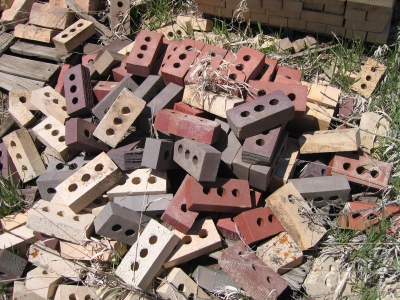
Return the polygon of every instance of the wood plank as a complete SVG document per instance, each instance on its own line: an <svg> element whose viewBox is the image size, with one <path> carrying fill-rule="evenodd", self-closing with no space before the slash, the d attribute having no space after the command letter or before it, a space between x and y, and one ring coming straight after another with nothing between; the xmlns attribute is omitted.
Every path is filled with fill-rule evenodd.
<svg viewBox="0 0 400 300"><path fill-rule="evenodd" d="M1 34L0 35L0 55L2 55L10 46L15 40L15 38L13 34L5 33L5 32Z"/></svg>
<svg viewBox="0 0 400 300"><path fill-rule="evenodd" d="M12 90L13 89L24 89L31 90L38 89L44 86L44 82L21 77L0 72L0 88L2 88L8 91Z"/></svg>
<svg viewBox="0 0 400 300"><path fill-rule="evenodd" d="M71 60L71 56L73 56L73 53L69 53L56 48L48 47L20 41L16 41L10 48L10 52L18 54L25 56L32 57L36 57L53 61L66 63L67 61Z"/></svg>
<svg viewBox="0 0 400 300"><path fill-rule="evenodd" d="M59 67L58 65L27 59L9 55L3 54L0 58L0 72L21 77L45 82L49 81L52 76L58 71Z"/></svg>

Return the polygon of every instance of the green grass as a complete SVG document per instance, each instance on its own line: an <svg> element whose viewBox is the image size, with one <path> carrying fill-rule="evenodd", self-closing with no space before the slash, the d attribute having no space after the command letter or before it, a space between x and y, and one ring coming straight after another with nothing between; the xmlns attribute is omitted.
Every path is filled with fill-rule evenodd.
<svg viewBox="0 0 400 300"><path fill-rule="evenodd" d="M18 187L13 183L6 180L0 173L0 218L4 217L20 210L25 206L23 199L19 195L17 191Z"/></svg>

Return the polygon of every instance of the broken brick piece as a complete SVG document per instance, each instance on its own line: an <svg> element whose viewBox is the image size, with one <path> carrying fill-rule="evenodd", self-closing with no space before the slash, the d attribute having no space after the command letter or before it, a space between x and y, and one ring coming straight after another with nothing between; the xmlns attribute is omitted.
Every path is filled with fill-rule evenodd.
<svg viewBox="0 0 400 300"><path fill-rule="evenodd" d="M237 241L241 239L240 238L237 232L235 224L233 218L236 214L221 214L216 224L216 226L218 230L222 236L233 241Z"/></svg>

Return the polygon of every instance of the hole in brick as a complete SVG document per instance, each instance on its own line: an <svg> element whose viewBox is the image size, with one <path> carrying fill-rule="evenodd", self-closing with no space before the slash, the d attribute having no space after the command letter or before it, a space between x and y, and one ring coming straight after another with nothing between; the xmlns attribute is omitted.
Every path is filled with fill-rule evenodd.
<svg viewBox="0 0 400 300"><path fill-rule="evenodd" d="M292 101L294 101L296 99L296 95L294 93L290 93L289 95L288 93L288 98Z"/></svg>
<svg viewBox="0 0 400 300"><path fill-rule="evenodd" d="M269 102L270 105L277 105L279 102L279 100L275 99L271 99Z"/></svg>
<svg viewBox="0 0 400 300"><path fill-rule="evenodd" d="M321 174L323 177L325 173L325 169L321 169Z"/></svg>
<svg viewBox="0 0 400 300"><path fill-rule="evenodd" d="M150 42L151 38L152 37L147 36L149 37L145 37L145 41L148 42Z"/></svg>
<svg viewBox="0 0 400 300"><path fill-rule="evenodd" d="M69 77L69 78L71 81L75 80L75 75L73 74L72 73Z"/></svg>
<svg viewBox="0 0 400 300"><path fill-rule="evenodd" d="M179 37L180 36L182 35L182 31L178 30L177 29L176 33Z"/></svg>
<svg viewBox="0 0 400 300"><path fill-rule="evenodd" d="M50 124L48 124L44 126L44 129L48 130L52 128L52 125Z"/></svg>
<svg viewBox="0 0 400 300"><path fill-rule="evenodd" d="M258 218L257 221L256 220L258 226L263 226L265 222L264 221L262 218Z"/></svg>
<svg viewBox="0 0 400 300"><path fill-rule="evenodd" d="M75 27L74 29L73 27L71 30L70 28L70 32L72 32L72 33L76 31Z"/></svg>
<svg viewBox="0 0 400 300"><path fill-rule="evenodd" d="M266 108L262 105L258 105L254 107L254 111L259 112L261 112Z"/></svg>
<svg viewBox="0 0 400 300"><path fill-rule="evenodd" d="M58 214L56 215L63 217L64 215L65 214L61 211L60 211L56 213Z"/></svg>
<svg viewBox="0 0 400 300"><path fill-rule="evenodd" d="M22 158L21 154L17 153L16 156L17 159L22 159Z"/></svg>
<svg viewBox="0 0 400 300"><path fill-rule="evenodd" d="M22 168L22 170L27 171L28 170L27 166L23 165Z"/></svg>
<svg viewBox="0 0 400 300"><path fill-rule="evenodd" d="M188 150L186 150L185 153L185 158L188 159L190 155L190 151Z"/></svg>
<svg viewBox="0 0 400 300"><path fill-rule="evenodd" d="M242 64L238 64L238 66L237 64L235 68L239 71L243 71L244 67L244 65Z"/></svg>
<svg viewBox="0 0 400 300"><path fill-rule="evenodd" d="M262 139L258 139L257 138L256 143L258 146L263 146L265 143L266 142Z"/></svg>
<svg viewBox="0 0 400 300"><path fill-rule="evenodd" d="M63 163L59 163L56 165L56 169L59 170L63 169L64 168L64 164Z"/></svg>
<svg viewBox="0 0 400 300"><path fill-rule="evenodd" d="M179 54L179 59L182 60L186 59L187 57L187 55L185 54L181 54L180 56Z"/></svg>
<svg viewBox="0 0 400 300"><path fill-rule="evenodd" d="M366 80L369 81L371 80L371 76L367 75L369 76L366 76Z"/></svg>
<svg viewBox="0 0 400 300"><path fill-rule="evenodd" d="M127 236L131 236L135 234L135 231L131 229L127 229L129 230L125 231L125 235Z"/></svg>
<svg viewBox="0 0 400 300"><path fill-rule="evenodd" d="M102 200L100 199L95 199L93 202L96 204L101 204L102 202Z"/></svg>
<svg viewBox="0 0 400 300"><path fill-rule="evenodd" d="M43 207L42 210L44 212L49 212L49 208L47 207Z"/></svg>
<svg viewBox="0 0 400 300"><path fill-rule="evenodd" d="M151 176L153 177L148 178L148 183L152 184L156 183L157 179L158 178Z"/></svg>
<svg viewBox="0 0 400 300"><path fill-rule="evenodd" d="M188 51L192 51L193 47L189 45L190 46L186 46L185 49Z"/></svg>
<svg viewBox="0 0 400 300"><path fill-rule="evenodd" d="M288 199L290 203L294 204L295 203L295 199L293 195L288 195Z"/></svg>
<svg viewBox="0 0 400 300"><path fill-rule="evenodd" d="M267 275L266 280L269 282L267 283L272 283L270 281L270 277L268 276Z"/></svg>
<svg viewBox="0 0 400 300"><path fill-rule="evenodd" d="M90 296L92 295L86 295L84 298L84 300L92 300L94 299Z"/></svg>
<svg viewBox="0 0 400 300"><path fill-rule="evenodd" d="M110 128L106 130L106 134L109 136L114 135L115 132L114 131L112 128Z"/></svg>
<svg viewBox="0 0 400 300"><path fill-rule="evenodd" d="M153 245L154 244L156 243L158 239L157 236L154 235L149 238L149 243Z"/></svg>
<svg viewBox="0 0 400 300"><path fill-rule="evenodd" d="M233 189L232 191L232 195L235 197L239 197L240 195L240 191L237 189Z"/></svg>
<svg viewBox="0 0 400 300"><path fill-rule="evenodd" d="M217 188L217 194L221 197L225 195L226 193L225 189L221 187Z"/></svg>
<svg viewBox="0 0 400 300"><path fill-rule="evenodd" d="M372 170L370 174L373 178L378 178L379 176L379 172L376 170Z"/></svg>
<svg viewBox="0 0 400 300"><path fill-rule="evenodd" d="M95 171L102 171L104 167L103 164L97 164L95 167Z"/></svg>
<svg viewBox="0 0 400 300"><path fill-rule="evenodd" d="M251 58L251 56L249 55L245 55L243 58L244 61L249 61Z"/></svg>
<svg viewBox="0 0 400 300"><path fill-rule="evenodd" d="M192 238L189 236L184 236L182 239L182 243L186 245L190 244L192 242Z"/></svg>
<svg viewBox="0 0 400 300"><path fill-rule="evenodd" d="M122 7L123 5L124 4L120 1L118 1L117 4L118 7Z"/></svg>
<svg viewBox="0 0 400 300"><path fill-rule="evenodd" d="M72 104L74 104L74 105L78 103L78 101L79 101L77 97L74 97L72 100Z"/></svg>
<svg viewBox="0 0 400 300"><path fill-rule="evenodd" d="M141 178L139 177L135 177L132 179L132 183L136 185L139 184L140 184L141 180Z"/></svg>
<svg viewBox="0 0 400 300"><path fill-rule="evenodd" d="M43 275L47 275L49 273L45 270L43 270L42 273Z"/></svg>
<svg viewBox="0 0 400 300"><path fill-rule="evenodd" d="M170 154L169 155L169 151L165 151L163 157L164 160L167 160L168 159Z"/></svg>
<svg viewBox="0 0 400 300"><path fill-rule="evenodd" d="M315 203L319 203L323 201L324 201L323 197L317 197L313 199L314 204Z"/></svg>
<svg viewBox="0 0 400 300"><path fill-rule="evenodd" d="M54 130L51 132L52 136L56 136L60 133L59 132L58 130Z"/></svg>
<svg viewBox="0 0 400 300"><path fill-rule="evenodd" d="M20 98L19 96L19 101L22 103L26 103L26 97L21 96Z"/></svg>
<svg viewBox="0 0 400 300"><path fill-rule="evenodd" d="M140 53L138 55L137 53L137 57L140 59L144 58L144 54Z"/></svg>
<svg viewBox="0 0 400 300"><path fill-rule="evenodd" d="M276 221L276 217L272 214L271 213L268 217L268 221L271 223L277 222Z"/></svg>
<svg viewBox="0 0 400 300"><path fill-rule="evenodd" d="M362 89L366 89L367 85L366 84L362 84L361 87Z"/></svg>
<svg viewBox="0 0 400 300"><path fill-rule="evenodd" d="M376 72L377 68L376 67L372 67L371 70L372 72Z"/></svg>
<svg viewBox="0 0 400 300"><path fill-rule="evenodd" d="M168 35L168 37L172 38L173 36L173 32L171 31L169 31L167 35Z"/></svg>
<svg viewBox="0 0 400 300"><path fill-rule="evenodd" d="M251 265L251 266L254 271L256 271L256 269L254 264Z"/></svg>
<svg viewBox="0 0 400 300"><path fill-rule="evenodd" d="M89 138L90 137L90 133L86 128L84 131L84 135Z"/></svg>
<svg viewBox="0 0 400 300"><path fill-rule="evenodd" d="M185 288L184 284L179 284L177 288L179 292L183 292Z"/></svg>
<svg viewBox="0 0 400 300"><path fill-rule="evenodd" d="M74 170L79 166L75 163L73 163L69 165L69 169L72 170Z"/></svg>
<svg viewBox="0 0 400 300"><path fill-rule="evenodd" d="M207 195L209 194L210 190L210 188L208 187L203 187L203 193Z"/></svg>
<svg viewBox="0 0 400 300"><path fill-rule="evenodd" d="M62 110L65 111L66 111L66 106L62 106Z"/></svg>
<svg viewBox="0 0 400 300"><path fill-rule="evenodd" d="M258 96L262 96L266 95L266 91L264 90L259 90L257 94Z"/></svg>
<svg viewBox="0 0 400 300"><path fill-rule="evenodd" d="M181 211L186 212L187 211L186 204L182 204L181 207Z"/></svg>
<svg viewBox="0 0 400 300"><path fill-rule="evenodd" d="M77 27L82 27L83 25L83 23L79 23L78 22Z"/></svg>
<svg viewBox="0 0 400 300"><path fill-rule="evenodd" d="M50 188L47 189L47 193L49 194L53 194L57 192L56 191L55 189L50 187Z"/></svg>
<svg viewBox="0 0 400 300"><path fill-rule="evenodd" d="M145 248L141 250L140 253L140 257L144 258L145 257L148 255L148 250Z"/></svg>
<svg viewBox="0 0 400 300"><path fill-rule="evenodd" d="M124 185L126 183L126 179L125 178L122 178L118 181L118 185Z"/></svg>
<svg viewBox="0 0 400 300"><path fill-rule="evenodd" d="M193 155L192 162L195 166L196 165L198 161L198 157L195 155L194 157Z"/></svg>
<svg viewBox="0 0 400 300"><path fill-rule="evenodd" d="M144 51L148 50L147 49L147 45L141 45L140 49Z"/></svg>
<svg viewBox="0 0 400 300"><path fill-rule="evenodd" d="M122 124L122 119L118 118L114 118L113 122L115 125L119 125Z"/></svg>
<svg viewBox="0 0 400 300"><path fill-rule="evenodd" d="M63 38L67 38L69 36L67 34L63 34L62 37Z"/></svg>
<svg viewBox="0 0 400 300"><path fill-rule="evenodd" d="M173 66L175 68L179 68L180 67L180 63L174 63Z"/></svg>
<svg viewBox="0 0 400 300"><path fill-rule="evenodd" d="M81 177L81 181L85 182L89 181L91 177L90 174L85 174Z"/></svg>
<svg viewBox="0 0 400 300"><path fill-rule="evenodd" d="M72 192L76 191L78 187L77 184L73 183L75 184L71 184L68 188L69 191Z"/></svg>
<svg viewBox="0 0 400 300"><path fill-rule="evenodd" d="M132 262L131 269L134 271L138 270L139 266L138 262L134 262L133 264Z"/></svg>
<svg viewBox="0 0 400 300"><path fill-rule="evenodd" d="M340 198L337 196L333 196L329 197L329 200L337 200Z"/></svg>
<svg viewBox="0 0 400 300"><path fill-rule="evenodd" d="M113 225L111 229L112 229L112 231L116 232L121 230L122 228L122 226L118 224L114 224L116 225Z"/></svg>
<svg viewBox="0 0 400 300"><path fill-rule="evenodd" d="M247 117L251 114L250 113L249 111L243 111L243 113L242 111L240 115L243 117Z"/></svg>
<svg viewBox="0 0 400 300"><path fill-rule="evenodd" d="M65 142L65 136L60 136L58 140L60 142Z"/></svg>
<svg viewBox="0 0 400 300"><path fill-rule="evenodd" d="M131 111L129 107L123 107L121 111L122 114L129 114Z"/></svg>
<svg viewBox="0 0 400 300"><path fill-rule="evenodd" d="M366 173L368 171L363 167L361 166L357 168L356 171L358 174L362 175Z"/></svg>
<svg viewBox="0 0 400 300"><path fill-rule="evenodd" d="M77 89L77 88L75 85L71 86L70 91L70 92L75 93Z"/></svg>
<svg viewBox="0 0 400 300"><path fill-rule="evenodd" d="M70 294L69 296L69 300L77 300L76 296L74 295L76 294Z"/></svg>
<svg viewBox="0 0 400 300"><path fill-rule="evenodd" d="M351 164L347 162L343 164L343 169L345 170L349 170L351 166Z"/></svg>
<svg viewBox="0 0 400 300"><path fill-rule="evenodd" d="M74 216L73 219L75 221L79 221L79 217L78 216Z"/></svg>
<svg viewBox="0 0 400 300"><path fill-rule="evenodd" d="M355 214L353 214L352 217L353 219L357 219L357 218L361 217L361 214L357 213Z"/></svg>
<svg viewBox="0 0 400 300"><path fill-rule="evenodd" d="M180 145L178 147L178 152L181 153L182 153L183 149L183 147L184 146Z"/></svg>
<svg viewBox="0 0 400 300"><path fill-rule="evenodd" d="M230 74L229 77L230 79L235 80L237 79L237 75L235 74Z"/></svg>
<svg viewBox="0 0 400 300"><path fill-rule="evenodd" d="M217 56L216 55L216 53L214 52L210 52L210 56L213 57Z"/></svg>
<svg viewBox="0 0 400 300"><path fill-rule="evenodd" d="M10 144L12 146L10 147L15 147L16 145L17 144L13 141L12 140Z"/></svg>

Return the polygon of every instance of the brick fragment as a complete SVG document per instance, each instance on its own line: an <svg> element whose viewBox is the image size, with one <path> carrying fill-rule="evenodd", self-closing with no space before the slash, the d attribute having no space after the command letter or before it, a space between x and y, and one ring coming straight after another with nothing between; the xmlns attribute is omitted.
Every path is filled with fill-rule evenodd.
<svg viewBox="0 0 400 300"><path fill-rule="evenodd" d="M32 6L36 1L34 0L14 0L10 8L4 10L1 17L1 20L4 25L6 29L11 29L15 28L15 26L19 24L23 24L29 17Z"/></svg>
<svg viewBox="0 0 400 300"><path fill-rule="evenodd" d="M134 150L121 151L117 151L109 153L108 154L108 155L119 168L124 172L129 171L135 170L141 168L142 164L143 152L143 150L138 150L134 149Z"/></svg>
<svg viewBox="0 0 400 300"><path fill-rule="evenodd" d="M25 225L27 217L26 213L20 213L16 214L10 215L4 217L0 219L2 229L5 231L10 231L14 229L22 226Z"/></svg>
<svg viewBox="0 0 400 300"><path fill-rule="evenodd" d="M278 67L275 79L275 82L280 82L280 79L284 78L292 80L294 84L299 83L301 82L302 72L303 71L291 68L282 67Z"/></svg>
<svg viewBox="0 0 400 300"><path fill-rule="evenodd" d="M33 233L36 239L40 241L42 241L45 246L50 248L54 250L58 250L60 245L60 240L56 238L50 236L37 231L33 231ZM76 245L75 243L74 245Z"/></svg>
<svg viewBox="0 0 400 300"><path fill-rule="evenodd" d="M13 252L18 253L22 257L26 258L26 253L28 249L31 244L37 241L37 239L34 235L32 230L24 225L7 232L3 233L0 237L0 249L6 249Z"/></svg>
<svg viewBox="0 0 400 300"><path fill-rule="evenodd" d="M385 136L389 128L389 121L385 117L374 112L366 112L361 115L360 126L359 124L360 132L360 137L361 149L365 152L370 153L372 149L379 147L379 143L376 139L375 133L379 135Z"/></svg>
<svg viewBox="0 0 400 300"><path fill-rule="evenodd" d="M64 91L64 72L71 68L71 65L67 64L63 64L61 67L57 82L57 83L54 89L55 89L55 91L63 96L65 96Z"/></svg>
<svg viewBox="0 0 400 300"><path fill-rule="evenodd" d="M233 241L237 241L241 239L240 238L237 232L235 224L233 218L236 214L221 214L216 224L216 226L221 235L226 238Z"/></svg>
<svg viewBox="0 0 400 300"><path fill-rule="evenodd" d="M20 89L12 89L9 94L9 105L8 110L20 127L25 127L37 121L35 117L30 110L37 110L31 103L31 92L26 90Z"/></svg>

